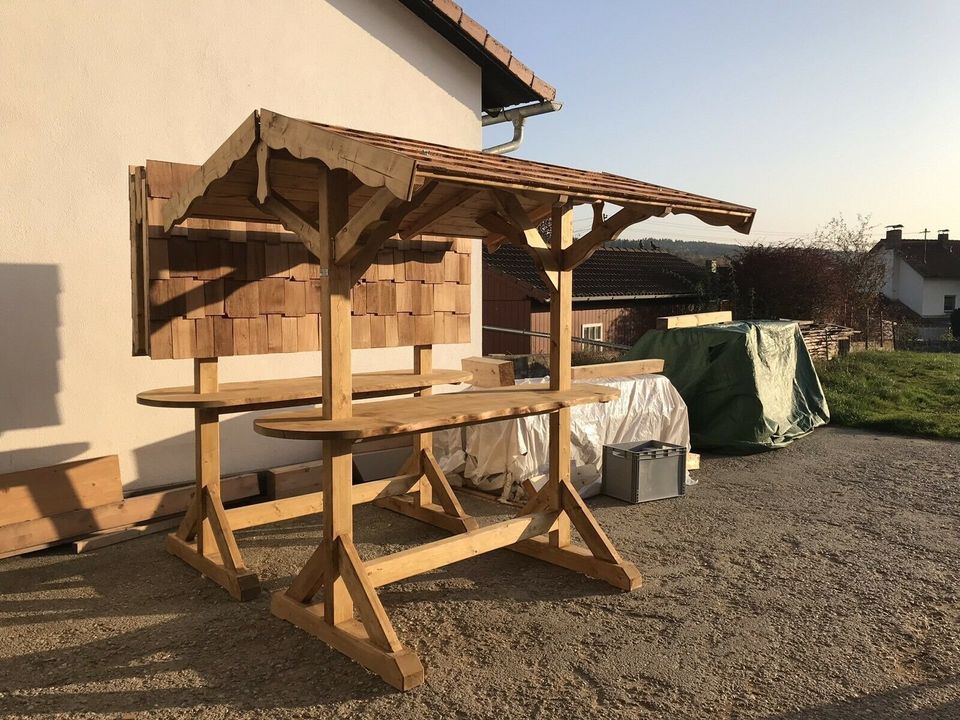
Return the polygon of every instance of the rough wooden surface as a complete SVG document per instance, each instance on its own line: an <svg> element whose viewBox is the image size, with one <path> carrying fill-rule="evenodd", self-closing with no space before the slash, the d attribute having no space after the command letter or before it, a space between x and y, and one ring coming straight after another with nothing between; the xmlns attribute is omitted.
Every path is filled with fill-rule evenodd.
<svg viewBox="0 0 960 720"><path fill-rule="evenodd" d="M322 400L322 378L318 376L228 383L220 384L217 391L200 393L188 386L155 389L142 392L136 396L139 404L157 407L177 407L239 410L245 408L315 403ZM355 398L395 394L404 394L435 385L452 384L470 381L470 373L465 371L439 369L425 374L415 374L412 370L388 371L356 374L353 381Z"/></svg>
<svg viewBox="0 0 960 720"><path fill-rule="evenodd" d="M719 311L715 312L698 313L672 316L657 317L657 329L669 329L691 327L713 324L732 321L732 311Z"/></svg>
<svg viewBox="0 0 960 720"><path fill-rule="evenodd" d="M575 385L569 390L553 391L527 386L479 390L475 392L457 393L355 404L352 417L335 420L324 420L317 409L266 416L255 421L255 428L258 433L269 436L293 439L319 439L327 437L353 440L407 433L424 432L509 418L545 413L575 405L609 401L618 397L619 391L614 388L590 385Z"/></svg>

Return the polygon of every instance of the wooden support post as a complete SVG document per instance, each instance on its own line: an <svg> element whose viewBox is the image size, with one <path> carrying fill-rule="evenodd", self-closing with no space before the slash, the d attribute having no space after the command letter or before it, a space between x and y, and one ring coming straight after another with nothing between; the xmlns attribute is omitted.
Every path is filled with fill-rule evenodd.
<svg viewBox="0 0 960 720"><path fill-rule="evenodd" d="M413 350L413 370L415 374L430 373L433 367L432 350L432 345L414 345ZM417 458L417 469L420 473L424 473L424 464L422 458L422 450L432 450L432 433L423 433L413 436L413 452ZM431 485L424 476L419 484L415 500L418 507L423 507L429 505L433 502ZM432 394L432 388L424 388L416 396L427 396Z"/></svg>
<svg viewBox="0 0 960 720"><path fill-rule="evenodd" d="M219 415L217 409L196 409L195 418L196 487L190 505L177 531L167 536L166 551L179 557L204 575L225 588L238 600L249 600L260 594L260 584L257 575L246 568L224 511L220 490L221 462L220 457ZM195 358L194 365L194 388L196 392L216 392L218 388L218 358Z"/></svg>
<svg viewBox="0 0 960 720"><path fill-rule="evenodd" d="M563 268L557 274L556 288L550 288L551 350L550 359L550 390L569 390L571 385L572 345L572 271ZM564 408L549 414L549 477L545 490L548 496L548 507L555 510L562 510L561 485L570 478L570 408ZM559 259L573 241L573 213L570 204L554 205L552 216L552 230L550 249ZM566 514L562 514L555 529L549 533L549 543L556 547L563 547L570 544L570 523Z"/></svg>

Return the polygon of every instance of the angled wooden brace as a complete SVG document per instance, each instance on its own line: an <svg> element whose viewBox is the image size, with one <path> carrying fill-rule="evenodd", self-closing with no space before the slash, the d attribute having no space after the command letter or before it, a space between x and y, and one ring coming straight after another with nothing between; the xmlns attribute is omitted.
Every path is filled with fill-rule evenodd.
<svg viewBox="0 0 960 720"><path fill-rule="evenodd" d="M295 233L310 252L319 257L322 250L322 236L318 229L290 202L275 191L271 191L269 195L261 202L251 200L251 204L274 217L289 231Z"/></svg>
<svg viewBox="0 0 960 720"><path fill-rule="evenodd" d="M601 214L599 223L597 217L597 206L594 205L594 226L590 231L574 241L572 245L563 251L562 260L562 269L567 270L572 270L588 259L603 243L614 240L628 227L633 224L653 217L654 213L634 207L625 207L604 221ZM602 213L602 206L599 212Z"/></svg>

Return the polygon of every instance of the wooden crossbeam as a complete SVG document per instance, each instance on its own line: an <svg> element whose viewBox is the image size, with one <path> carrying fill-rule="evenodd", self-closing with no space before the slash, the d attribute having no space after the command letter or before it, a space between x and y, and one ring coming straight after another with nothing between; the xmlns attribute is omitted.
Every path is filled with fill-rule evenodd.
<svg viewBox="0 0 960 720"><path fill-rule="evenodd" d="M306 516L323 512L324 507L322 491L229 509L226 514L234 530ZM418 472L376 481L368 482L352 486L352 501L354 505L368 503L380 498L391 497L409 492L422 477Z"/></svg>
<svg viewBox="0 0 960 720"><path fill-rule="evenodd" d="M276 218L286 229L296 234L310 252L319 257L322 251L323 239L319 230L292 204L276 191L272 191L262 202L251 204Z"/></svg>
<svg viewBox="0 0 960 720"><path fill-rule="evenodd" d="M653 213L633 207L625 207L609 218L597 224L595 215L593 229L573 242L571 246L565 249L562 256L562 267L566 270L572 270L588 259L603 243L614 240L629 226L653 216Z"/></svg>
<svg viewBox="0 0 960 720"><path fill-rule="evenodd" d="M556 512L546 512L518 517L482 527L472 531L439 540L382 557L366 563L366 570L373 585L377 587L394 582L513 544L522 540L548 532L560 515Z"/></svg>

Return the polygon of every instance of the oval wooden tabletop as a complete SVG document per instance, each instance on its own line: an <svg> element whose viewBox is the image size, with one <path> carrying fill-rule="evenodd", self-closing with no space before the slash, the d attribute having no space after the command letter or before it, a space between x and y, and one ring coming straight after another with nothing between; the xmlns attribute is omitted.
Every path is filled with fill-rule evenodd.
<svg viewBox="0 0 960 720"><path fill-rule="evenodd" d="M154 389L139 393L136 400L139 404L157 407L207 409L248 409L297 404L310 404L322 401L322 378L318 376L223 383L213 392L198 393L190 386ZM471 381L471 373L459 370L437 369L425 374L416 374L411 370L400 370L353 374L353 395L358 398L402 394L437 385L462 383Z"/></svg>
<svg viewBox="0 0 960 720"><path fill-rule="evenodd" d="M534 386L518 386L354 404L351 418L324 421L319 410L311 409L267 416L254 421L256 432L269 436L293 439L364 439L411 433L428 432L446 428L545 413L575 405L610 401L619 397L619 390L613 387L582 384L575 384L569 390L555 391Z"/></svg>

